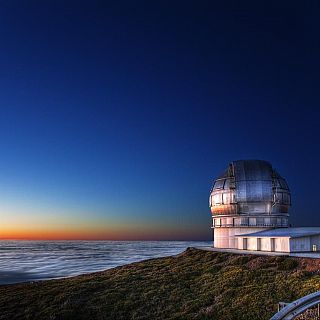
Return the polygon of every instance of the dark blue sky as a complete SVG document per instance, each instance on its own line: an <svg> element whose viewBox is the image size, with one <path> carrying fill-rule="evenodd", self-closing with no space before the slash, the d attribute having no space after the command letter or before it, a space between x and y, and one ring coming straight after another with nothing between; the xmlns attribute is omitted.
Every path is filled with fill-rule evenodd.
<svg viewBox="0 0 320 320"><path fill-rule="evenodd" d="M103 1L0 1L0 211L9 226L15 222L11 218L30 220L39 229L56 222L56 229L79 230L86 225L99 225L107 238L110 230L124 234L128 231L142 238L172 239L208 239L212 236L208 198L212 181L231 160L253 158L269 160L287 180L292 192L291 222L295 225L320 225L320 213L318 209L319 152L320 24L320 4L315 1Z"/></svg>

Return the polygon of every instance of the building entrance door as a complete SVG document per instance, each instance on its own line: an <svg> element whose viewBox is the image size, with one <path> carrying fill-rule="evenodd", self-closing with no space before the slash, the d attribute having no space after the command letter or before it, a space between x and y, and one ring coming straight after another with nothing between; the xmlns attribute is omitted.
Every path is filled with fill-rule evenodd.
<svg viewBox="0 0 320 320"><path fill-rule="evenodd" d="M261 251L261 238L257 238L257 251Z"/></svg>
<svg viewBox="0 0 320 320"><path fill-rule="evenodd" d="M275 251L275 238L270 238L270 246L271 250L269 251Z"/></svg>
<svg viewBox="0 0 320 320"><path fill-rule="evenodd" d="M248 239L247 238L243 238L243 250L247 250L247 241Z"/></svg>

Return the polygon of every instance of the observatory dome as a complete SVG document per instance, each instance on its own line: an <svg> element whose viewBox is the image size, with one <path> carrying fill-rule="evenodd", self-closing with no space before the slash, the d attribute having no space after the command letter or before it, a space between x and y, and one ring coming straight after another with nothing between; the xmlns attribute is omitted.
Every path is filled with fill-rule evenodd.
<svg viewBox="0 0 320 320"><path fill-rule="evenodd" d="M240 160L231 162L226 170L220 176L215 179L210 195L209 204L211 209L215 246L220 247L235 247L234 235L262 231L266 229L281 227L288 227L288 213L291 202L291 197L289 188L285 180L272 166L269 162L261 160Z"/></svg>
<svg viewBox="0 0 320 320"><path fill-rule="evenodd" d="M287 214L291 201L290 191L285 179L278 174L267 161L257 160L240 160L231 162L229 166L222 175L219 176L214 182L210 197L210 205L212 214L217 215L240 214L251 214L262 213L266 214L285 213Z"/></svg>

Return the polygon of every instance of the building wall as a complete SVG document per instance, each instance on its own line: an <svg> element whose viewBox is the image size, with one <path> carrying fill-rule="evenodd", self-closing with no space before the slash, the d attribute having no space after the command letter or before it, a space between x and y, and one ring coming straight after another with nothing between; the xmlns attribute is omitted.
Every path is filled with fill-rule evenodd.
<svg viewBox="0 0 320 320"><path fill-rule="evenodd" d="M257 238L253 237L255 238L248 238L247 243L247 250L252 250L256 251L257 249Z"/></svg>
<svg viewBox="0 0 320 320"><path fill-rule="evenodd" d="M274 238L275 240L275 252L290 252L290 248L289 241L290 241L288 237L280 237L278 238ZM272 239L271 237L270 239Z"/></svg>
<svg viewBox="0 0 320 320"><path fill-rule="evenodd" d="M311 247L310 236L305 236L307 237L291 238L290 241L290 251L293 252L306 252L311 251Z"/></svg>
<svg viewBox="0 0 320 320"><path fill-rule="evenodd" d="M269 238L261 238L261 251L271 251L271 239Z"/></svg>
<svg viewBox="0 0 320 320"><path fill-rule="evenodd" d="M320 235L315 235L317 236L311 236L310 239L311 250L313 250L313 245L316 245L316 251L320 251Z"/></svg>
<svg viewBox="0 0 320 320"><path fill-rule="evenodd" d="M237 238L234 236L237 235L252 233L268 230L268 228L259 228L249 227L229 228L225 228L221 227L219 228L215 228L214 231L214 247L219 248L237 248L243 244L239 243L238 244Z"/></svg>
<svg viewBox="0 0 320 320"><path fill-rule="evenodd" d="M215 228L214 233L214 246L218 248L234 248L242 250L262 251L271 252L307 252L316 251L320 252L320 235L308 236L294 238L290 238L289 235L266 237L251 236L250 234L261 231L267 230L269 228L256 228L252 227L232 228L225 228L221 227L219 228ZM240 236L246 234L248 236Z"/></svg>
<svg viewBox="0 0 320 320"><path fill-rule="evenodd" d="M320 235L316 235L314 236L308 236L296 238L291 238L290 241L290 251L293 252L305 252L316 251L320 251Z"/></svg>
<svg viewBox="0 0 320 320"><path fill-rule="evenodd" d="M258 238L260 237L239 237L238 240L238 249L258 251L279 252L289 252L289 238L287 237L280 237L276 238L266 237ZM319 248L320 250L320 245Z"/></svg>

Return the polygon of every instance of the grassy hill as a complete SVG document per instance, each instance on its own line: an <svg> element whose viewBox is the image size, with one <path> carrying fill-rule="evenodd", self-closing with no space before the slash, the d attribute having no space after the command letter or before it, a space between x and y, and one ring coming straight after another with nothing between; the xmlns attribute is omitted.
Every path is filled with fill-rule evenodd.
<svg viewBox="0 0 320 320"><path fill-rule="evenodd" d="M276 310L278 301L290 301L320 289L320 260L314 259L245 255L216 252L209 252L196 249L189 249L177 256L153 259L101 272L71 278L20 284L0 286L0 319L104 319L238 319L268 319Z"/></svg>

